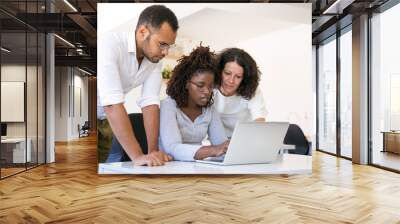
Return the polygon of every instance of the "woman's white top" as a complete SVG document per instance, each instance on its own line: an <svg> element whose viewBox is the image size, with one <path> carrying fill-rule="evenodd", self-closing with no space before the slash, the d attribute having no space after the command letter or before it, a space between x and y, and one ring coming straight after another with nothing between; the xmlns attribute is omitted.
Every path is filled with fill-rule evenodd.
<svg viewBox="0 0 400 224"><path fill-rule="evenodd" d="M225 129L226 135L230 138L232 135L235 126L238 121L253 121L258 118L266 118L267 112L262 92L258 87L255 94L249 101L241 96L237 95L229 96L224 96L218 89L214 89L214 107L219 113Z"/></svg>

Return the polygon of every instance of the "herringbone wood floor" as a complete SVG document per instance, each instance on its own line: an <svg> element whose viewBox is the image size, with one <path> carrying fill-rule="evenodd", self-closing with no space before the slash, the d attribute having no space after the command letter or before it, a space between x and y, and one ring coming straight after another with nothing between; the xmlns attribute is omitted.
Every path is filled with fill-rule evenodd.
<svg viewBox="0 0 400 224"><path fill-rule="evenodd" d="M56 163L40 167L7 179L0 181L0 223L178 223L374 223L400 223L400 175L375 168L366 166L352 165L350 161L340 159L321 153L314 153L313 175L275 176L250 176L246 175L226 176L98 176L96 172L96 140L92 137L67 144L56 144Z"/></svg>

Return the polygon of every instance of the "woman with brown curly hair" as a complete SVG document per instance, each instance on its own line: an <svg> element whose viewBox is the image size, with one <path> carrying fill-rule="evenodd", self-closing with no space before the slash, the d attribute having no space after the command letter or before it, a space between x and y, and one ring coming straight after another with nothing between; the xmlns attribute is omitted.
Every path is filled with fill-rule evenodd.
<svg viewBox="0 0 400 224"><path fill-rule="evenodd" d="M214 157L223 155L226 151L229 143L225 134L223 125L218 114L211 106L213 103L212 96L213 98L214 77L216 73L215 54L207 47L199 46L191 52L189 56L184 56L178 60L178 63L172 72L172 76L167 87L167 98L161 102L160 111L160 146L163 151L172 156L175 160L186 161L200 160L209 157ZM203 146L202 141L208 133L211 146Z"/></svg>
<svg viewBox="0 0 400 224"><path fill-rule="evenodd" d="M215 78L216 89L214 91L214 107L220 114L227 136L231 138L236 122L239 121L264 121L267 114L262 92L258 87L260 78L260 72L255 61L248 53L241 49L237 48L229 48L224 50L218 55L217 60L218 72Z"/></svg>

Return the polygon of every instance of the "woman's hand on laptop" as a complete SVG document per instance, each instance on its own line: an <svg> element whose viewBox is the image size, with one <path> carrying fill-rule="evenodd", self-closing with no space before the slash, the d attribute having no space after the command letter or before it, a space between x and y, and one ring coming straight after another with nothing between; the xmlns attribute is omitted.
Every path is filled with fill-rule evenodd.
<svg viewBox="0 0 400 224"><path fill-rule="evenodd" d="M196 153L194 157L195 160L202 160L208 157L217 157L222 155L226 153L229 144L229 140L228 140L223 143L219 145L202 146Z"/></svg>
<svg viewBox="0 0 400 224"><path fill-rule="evenodd" d="M227 140L225 142L219 145L215 146L216 147L215 150L215 155L212 155L216 157L217 157L222 155L226 153L229 145L229 142L231 141Z"/></svg>

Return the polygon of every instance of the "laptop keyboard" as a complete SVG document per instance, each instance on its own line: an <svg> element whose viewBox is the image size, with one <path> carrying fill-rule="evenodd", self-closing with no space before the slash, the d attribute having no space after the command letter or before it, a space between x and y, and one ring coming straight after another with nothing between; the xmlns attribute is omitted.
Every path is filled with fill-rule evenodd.
<svg viewBox="0 0 400 224"><path fill-rule="evenodd" d="M225 153L224 155L217 157L209 157L203 160L209 161L216 162L223 162L224 161Z"/></svg>

